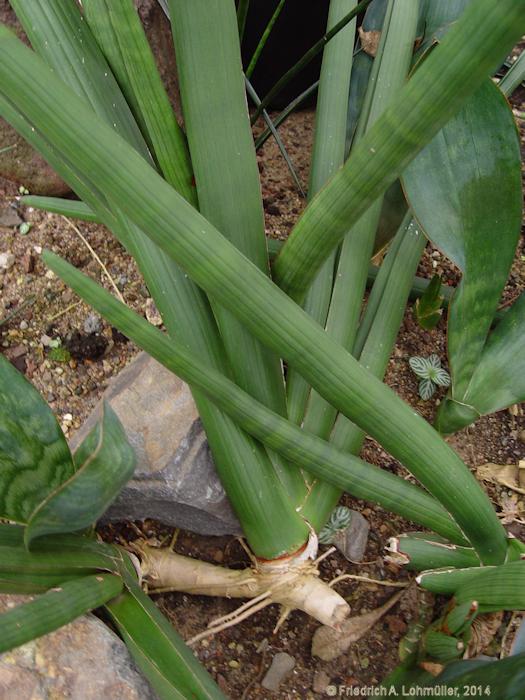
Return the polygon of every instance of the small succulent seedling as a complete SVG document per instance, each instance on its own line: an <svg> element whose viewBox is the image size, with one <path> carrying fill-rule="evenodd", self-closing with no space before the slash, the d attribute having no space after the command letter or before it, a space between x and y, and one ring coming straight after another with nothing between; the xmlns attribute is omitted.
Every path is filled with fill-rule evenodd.
<svg viewBox="0 0 525 700"><path fill-rule="evenodd" d="M410 366L413 371L421 380L419 383L419 395L424 400L429 400L434 394L437 386L449 387L450 383L450 375L445 369L441 367L441 361L437 354L432 354L427 358L416 356L409 359Z"/></svg>

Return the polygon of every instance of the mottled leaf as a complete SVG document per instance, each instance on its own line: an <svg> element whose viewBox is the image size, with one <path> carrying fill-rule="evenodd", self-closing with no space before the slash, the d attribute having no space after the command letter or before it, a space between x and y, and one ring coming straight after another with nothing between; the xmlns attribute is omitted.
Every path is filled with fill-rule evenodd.
<svg viewBox="0 0 525 700"><path fill-rule="evenodd" d="M505 98L491 80L487 80L462 109L415 159L404 173L403 184L412 210L427 236L464 274L449 308L448 329L448 348L452 379L452 398L462 403L474 372L478 364L512 263L521 225L521 173L519 140L512 112Z"/></svg>
<svg viewBox="0 0 525 700"><path fill-rule="evenodd" d="M61 484L74 474L75 469L71 455L62 431L50 409L37 391L4 357L0 356L0 517L22 523L27 523L36 507Z"/></svg>
<svg viewBox="0 0 525 700"><path fill-rule="evenodd" d="M72 532L88 527L101 516L133 473L135 464L135 456L121 424L113 410L105 402L102 420L86 438L75 453L76 473L50 493L32 515L25 533L26 542L31 542L34 538L46 534Z"/></svg>

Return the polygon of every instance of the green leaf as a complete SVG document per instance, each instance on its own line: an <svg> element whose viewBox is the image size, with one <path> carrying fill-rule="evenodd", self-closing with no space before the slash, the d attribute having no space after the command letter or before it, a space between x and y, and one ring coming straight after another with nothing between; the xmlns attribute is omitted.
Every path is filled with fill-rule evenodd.
<svg viewBox="0 0 525 700"><path fill-rule="evenodd" d="M344 166L309 205L296 225L274 266L274 280L295 299L301 299L324 261L345 236L349 228L404 170L415 156L466 102L520 36L525 25L525 6L512 0L495 3L491 0L478 0L469 6L458 21L399 93L389 108L357 146Z"/></svg>
<svg viewBox="0 0 525 700"><path fill-rule="evenodd" d="M525 343L525 293L522 293L490 334L479 363L474 372L462 404L451 401L438 412L437 424L441 432L449 433L474 421L481 415L489 414L525 400L525 354L523 350Z"/></svg>
<svg viewBox="0 0 525 700"><path fill-rule="evenodd" d="M32 601L12 609L0 616L0 653L10 650L31 640L49 633L67 624L83 614L100 606L119 595L123 587L122 578L112 574L99 574L71 581L67 581Z"/></svg>
<svg viewBox="0 0 525 700"><path fill-rule="evenodd" d="M430 330L434 328L441 318L442 312L442 305L444 298L440 293L441 289L441 279L439 275L434 275L431 280L427 288L421 297L417 300L414 308L416 318L419 324L423 329Z"/></svg>
<svg viewBox="0 0 525 700"><path fill-rule="evenodd" d="M503 93L508 96L520 85L525 78L525 52L522 52L515 62L499 83L498 86Z"/></svg>
<svg viewBox="0 0 525 700"><path fill-rule="evenodd" d="M23 116L7 101L0 97L3 110L28 140L34 143L52 165L117 237L136 260L170 335L182 342L211 366L229 375L230 370L208 299L183 270L161 250L126 216L129 200L120 207L111 204L102 190L95 170L79 172L77 155L63 154ZM76 3L60 0L51 4L44 0L20 4L20 18L35 46L52 70L44 70L45 80L50 76L64 88L58 77L72 88L61 107L66 110L72 96L78 102L82 116L95 114L112 142L122 136L124 147L134 146L142 166L153 161L140 131L112 73ZM290 507L289 499L264 448L241 430L202 395L193 392L220 477L243 524L243 529L254 552L267 559L296 549L303 544L307 533L304 523ZM160 187L167 187L166 182L159 177ZM169 187L170 195L177 197L176 191ZM35 86L34 76L30 76L33 90ZM74 93L88 100L78 100Z"/></svg>
<svg viewBox="0 0 525 700"><path fill-rule="evenodd" d="M436 387L431 379L424 379L419 382L418 390L420 397L424 400L429 400L434 395Z"/></svg>
<svg viewBox="0 0 525 700"><path fill-rule="evenodd" d="M179 344L172 344L165 335L113 297L101 287L67 263L51 253L43 251L44 260L61 278L114 325L165 366L189 383L194 384L207 394L244 429L291 461L335 485L361 498L377 500L385 507L397 513L400 508L409 519L420 522L424 519L431 528L454 541L464 543L464 539L443 509L423 491L403 479L373 467L352 456L339 451L329 444L307 433L258 402L225 377L215 371Z"/></svg>
<svg viewBox="0 0 525 700"><path fill-rule="evenodd" d="M54 197L49 197L30 195L21 198L21 203L25 206L32 207L68 217L98 223L100 223L100 219L90 207L82 201L65 199Z"/></svg>
<svg viewBox="0 0 525 700"><path fill-rule="evenodd" d="M515 656L489 663L483 663L472 661L460 661L446 668L444 672L431 681L425 684L426 688L435 689L436 693L442 693L444 688L457 689L457 693L450 697L466 698L471 697L470 693L475 688L480 697L489 697L493 700L522 700L525 683L525 653Z"/></svg>
<svg viewBox="0 0 525 700"><path fill-rule="evenodd" d="M461 568L466 567L480 567L480 561L475 551L471 548L459 546L443 540L429 533L410 533L391 539L388 549L393 555L389 555L394 562L402 564L412 570L435 569L445 567Z"/></svg>
<svg viewBox="0 0 525 700"><path fill-rule="evenodd" d="M133 473L135 465L135 454L127 439L125 432L117 416L108 404L104 402L102 419L80 445L74 457L77 470L73 476L53 491L36 509L31 516L26 530L25 539L28 545L37 537L48 534L79 531L94 523L104 512Z"/></svg>
<svg viewBox="0 0 525 700"><path fill-rule="evenodd" d="M83 5L86 19L96 39L111 67L122 91L137 121L155 159L168 182L196 206L196 194L192 179L192 169L185 137L178 123L155 63L154 57L132 0L122 0L115 2L108 0L84 0Z"/></svg>
<svg viewBox="0 0 525 700"><path fill-rule="evenodd" d="M448 320L448 350L452 379L452 398L463 404L473 374L479 362L513 259L521 227L521 167L519 141L511 109L501 93L489 79L408 167L403 176L403 183L411 208L427 236L463 273L461 282L449 307Z"/></svg>
<svg viewBox="0 0 525 700"><path fill-rule="evenodd" d="M91 112L88 106L57 80L27 48L8 31L0 28L0 70L1 108L19 125L17 110L30 114L36 132L24 130L31 141L31 133L44 132L55 148L73 158L83 172L96 173L97 180L116 204L125 207L127 215L174 259L184 264L188 274L204 289L232 311L256 336L295 366L322 395L348 417L373 436L408 467L455 518L487 563L503 561L507 549L505 532L489 500L462 461L425 421L380 381L376 379L310 319L281 291L184 200L131 148ZM497 4L508 12L500 21L512 37L516 34L515 17L506 0ZM236 472L237 481L230 481L225 488L239 491L239 476ZM496 36L503 39L499 30L484 38L489 42ZM247 474L247 488L253 488L251 474ZM260 502L265 509L269 518L268 502ZM115 173L115 161L121 165Z"/></svg>
<svg viewBox="0 0 525 700"><path fill-rule="evenodd" d="M67 443L60 427L49 407L36 390L4 357L0 355L0 517L26 524L35 510L44 499L74 474L75 469Z"/></svg>
<svg viewBox="0 0 525 700"><path fill-rule="evenodd" d="M175 700L187 698L193 698L201 700L225 700L222 693L191 651L151 600L142 591L136 583L123 595L107 604L106 608L113 619L137 664L162 700Z"/></svg>
<svg viewBox="0 0 525 700"><path fill-rule="evenodd" d="M411 357L409 360L409 365L416 375L424 379L428 379L429 373L429 363L427 359L422 357Z"/></svg>
<svg viewBox="0 0 525 700"><path fill-rule="evenodd" d="M490 612L504 610L525 610L525 560L520 560L496 567L484 568L480 569L477 576L473 577L455 591L455 599L459 604L468 600L476 600L479 605L480 612Z"/></svg>

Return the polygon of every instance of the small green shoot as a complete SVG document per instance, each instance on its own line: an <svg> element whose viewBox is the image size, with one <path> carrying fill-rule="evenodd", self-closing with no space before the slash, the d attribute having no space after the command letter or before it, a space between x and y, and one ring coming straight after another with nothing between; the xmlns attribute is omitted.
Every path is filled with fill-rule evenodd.
<svg viewBox="0 0 525 700"><path fill-rule="evenodd" d="M440 293L441 287L441 280L440 276L436 274L432 278L427 288L421 297L415 302L414 312L416 319L420 327L426 330L431 330L437 325L441 317L443 311L442 306L444 298Z"/></svg>

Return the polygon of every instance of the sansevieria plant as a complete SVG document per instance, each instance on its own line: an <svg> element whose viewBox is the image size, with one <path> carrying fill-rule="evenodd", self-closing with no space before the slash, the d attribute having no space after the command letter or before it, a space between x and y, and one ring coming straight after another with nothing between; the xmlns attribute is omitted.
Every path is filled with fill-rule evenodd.
<svg viewBox="0 0 525 700"><path fill-rule="evenodd" d="M215 632L274 602L282 606L282 616L299 608L331 628L341 628L350 610L345 600L318 576L318 536L344 491L398 513L428 531L392 541L390 556L419 570L445 567L445 573L424 573L420 585L455 596L455 613L428 630L409 660L458 658L474 617L485 610L523 609L524 544L509 538L488 498L466 466L435 429L382 382L427 237L462 270L462 280L448 307L451 389L438 414L437 428L446 433L524 398L525 305L521 297L490 330L519 236L521 220L521 173L519 141L513 116L502 90L510 91L517 76L499 88L490 77L525 30L525 0L446 0L331 1L317 100L316 127L307 207L271 266L265 237L261 191L239 48L239 27L249 3L230 0L169 0L166 9L170 15L184 118L183 131L174 115L131 0L33 0L10 0L32 44L31 51L6 29L0 28L0 113L42 154L78 195L78 202L28 197L26 203L105 224L135 259L162 316L166 332L158 330L64 260L46 250L44 262L112 324L190 385L223 483L253 554L253 567L237 572L137 543L138 568L150 587L251 599L236 614L211 626ZM405 466L417 484L366 463L357 456L368 433ZM0 471L0 516L24 524L26 555L31 557L48 533L32 532L27 516L10 511L9 480ZM206 697L208 685L191 696L167 683L150 652L129 644L162 697ZM363 28L382 32L374 58L356 44L356 15L367 6ZM363 300L371 256L380 249L387 251L363 311ZM62 522L60 533L78 531L77 518ZM10 449L0 430L0 450Z"/></svg>

